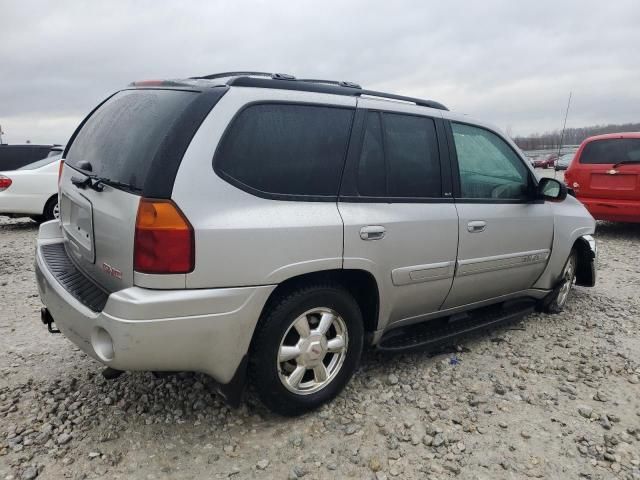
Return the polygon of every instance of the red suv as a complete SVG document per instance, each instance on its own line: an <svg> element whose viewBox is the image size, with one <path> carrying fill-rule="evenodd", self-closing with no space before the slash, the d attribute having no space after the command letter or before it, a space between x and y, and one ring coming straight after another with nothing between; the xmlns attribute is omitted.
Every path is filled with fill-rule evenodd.
<svg viewBox="0 0 640 480"><path fill-rule="evenodd" d="M587 208L594 218L602 220L626 222L640 222L640 132L620 133L593 136L583 141L565 174L565 181L569 188L573 189L577 197Z"/></svg>

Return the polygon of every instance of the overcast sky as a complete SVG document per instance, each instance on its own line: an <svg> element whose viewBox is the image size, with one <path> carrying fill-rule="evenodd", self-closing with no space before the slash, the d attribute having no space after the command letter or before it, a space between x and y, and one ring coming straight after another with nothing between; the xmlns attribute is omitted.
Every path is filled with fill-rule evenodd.
<svg viewBox="0 0 640 480"><path fill-rule="evenodd" d="M560 129L569 91L574 92L568 126L640 121L640 0L522 1L509 0L389 1L237 1L58 1L0 0L0 121L6 142L65 143L78 123L103 98L133 80L182 77L239 69L283 72L301 76L355 81L369 88L438 100L454 110L487 120L516 135Z"/></svg>

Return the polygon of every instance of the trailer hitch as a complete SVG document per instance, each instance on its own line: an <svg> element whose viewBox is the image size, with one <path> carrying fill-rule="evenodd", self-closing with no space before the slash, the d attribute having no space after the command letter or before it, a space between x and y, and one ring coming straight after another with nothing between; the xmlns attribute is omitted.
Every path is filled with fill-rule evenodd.
<svg viewBox="0 0 640 480"><path fill-rule="evenodd" d="M57 334L61 333L59 329L51 327L54 323L54 320L52 316L46 307L42 307L41 310L41 321L46 325L49 332L53 334Z"/></svg>

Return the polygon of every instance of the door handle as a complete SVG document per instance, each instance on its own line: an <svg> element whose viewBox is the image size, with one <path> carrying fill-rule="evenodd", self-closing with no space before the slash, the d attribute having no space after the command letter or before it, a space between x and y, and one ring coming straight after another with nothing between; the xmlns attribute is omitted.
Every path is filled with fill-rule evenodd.
<svg viewBox="0 0 640 480"><path fill-rule="evenodd" d="M484 221L478 220L476 221L470 221L467 226L467 228L468 232L472 233L476 233L483 232L486 228L486 222Z"/></svg>
<svg viewBox="0 0 640 480"><path fill-rule="evenodd" d="M360 229L360 236L362 240L379 240L385 237L386 229L382 226L365 226Z"/></svg>

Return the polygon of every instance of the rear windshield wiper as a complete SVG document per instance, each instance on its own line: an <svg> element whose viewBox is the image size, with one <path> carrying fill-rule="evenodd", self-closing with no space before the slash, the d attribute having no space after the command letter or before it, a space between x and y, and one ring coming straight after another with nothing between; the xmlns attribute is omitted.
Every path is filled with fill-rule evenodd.
<svg viewBox="0 0 640 480"><path fill-rule="evenodd" d="M614 164L612 168L615 169L620 166L624 164L638 164L640 163L640 159L638 160L624 160Z"/></svg>
<svg viewBox="0 0 640 480"><path fill-rule="evenodd" d="M104 185L108 185L113 187L120 188L133 192L142 192L142 189L126 183L113 180L105 177L93 176L88 176L83 179L73 176L71 179L72 184L79 188L84 189L88 187L99 192L103 191Z"/></svg>
<svg viewBox="0 0 640 480"><path fill-rule="evenodd" d="M100 184L106 184L110 186L124 189L133 192L142 192L142 189L127 183L121 182L104 177L99 177L91 177L96 180L95 184L96 182L100 187Z"/></svg>

